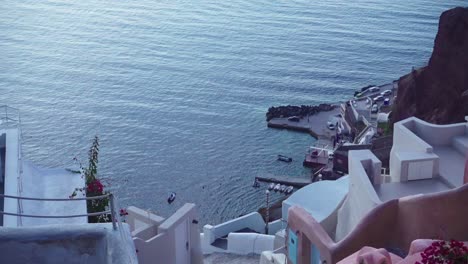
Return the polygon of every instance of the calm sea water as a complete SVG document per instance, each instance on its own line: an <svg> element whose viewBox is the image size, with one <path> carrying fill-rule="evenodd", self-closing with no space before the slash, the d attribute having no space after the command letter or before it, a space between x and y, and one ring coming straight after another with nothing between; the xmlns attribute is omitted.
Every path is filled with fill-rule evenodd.
<svg viewBox="0 0 468 264"><path fill-rule="evenodd" d="M254 210L264 204L264 191L251 189L253 178L259 175L284 175L306 177L310 174L301 164L306 147L314 142L311 136L266 128L265 113L269 106L284 104L313 104L344 100L356 89L369 84L380 84L389 82L410 71L412 66L423 66L431 54L440 12L466 2L456 0L436 1L432 0L394 1L361 0L283 1L208 0L72 1L59 0L43 1L22 1L2 0L0 8L0 102L22 110L25 156L38 164L57 167L69 164L75 155L84 161L92 137L97 132L101 138L100 175L108 179L122 206L135 205L167 216L186 202L197 203L202 223L217 223ZM294 157L292 164L279 163L274 159L278 153ZM168 205L165 201L170 190L177 193L176 203Z"/></svg>

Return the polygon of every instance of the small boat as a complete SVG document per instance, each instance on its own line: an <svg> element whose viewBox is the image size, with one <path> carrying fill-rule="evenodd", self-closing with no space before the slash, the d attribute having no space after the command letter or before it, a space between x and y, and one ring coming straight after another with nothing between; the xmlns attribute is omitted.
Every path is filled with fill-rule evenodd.
<svg viewBox="0 0 468 264"><path fill-rule="evenodd" d="M274 188L274 191L277 192L280 190L281 186L280 184L276 184Z"/></svg>
<svg viewBox="0 0 468 264"><path fill-rule="evenodd" d="M169 196L167 200L168 203L170 204L174 201L176 197L176 193L174 192L172 192Z"/></svg>
<svg viewBox="0 0 468 264"><path fill-rule="evenodd" d="M287 187L286 185L281 185L280 188L280 190L278 190L282 193L285 192L285 191Z"/></svg>
<svg viewBox="0 0 468 264"><path fill-rule="evenodd" d="M271 191L275 188L275 184L274 183L270 183L268 187L268 190Z"/></svg>
<svg viewBox="0 0 468 264"><path fill-rule="evenodd" d="M254 188L259 188L260 186L260 184L257 178L256 178L253 185Z"/></svg>
<svg viewBox="0 0 468 264"><path fill-rule="evenodd" d="M292 158L282 155L278 155L277 160L285 162L292 162Z"/></svg>
<svg viewBox="0 0 468 264"><path fill-rule="evenodd" d="M284 192L286 194L291 194L293 192L294 188L293 186L288 186Z"/></svg>

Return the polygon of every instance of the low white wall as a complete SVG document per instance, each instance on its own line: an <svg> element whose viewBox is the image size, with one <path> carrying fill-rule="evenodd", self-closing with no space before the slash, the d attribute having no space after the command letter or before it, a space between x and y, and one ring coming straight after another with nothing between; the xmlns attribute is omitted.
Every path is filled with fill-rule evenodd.
<svg viewBox="0 0 468 264"><path fill-rule="evenodd" d="M349 176L350 181L348 194L342 206L338 211L336 234L336 240L338 241L342 239L350 232L351 232L361 219L374 207L381 203L381 202L369 178L374 179L381 177L380 173L381 169L381 163L370 150L353 150L349 152Z"/></svg>
<svg viewBox="0 0 468 264"><path fill-rule="evenodd" d="M140 231L144 228L149 227L147 226L152 226L157 228L164 220L165 219L152 213L148 211L143 210L134 206L129 206L126 210L128 214L126 217L126 221L128 225L129 225L132 232L136 231Z"/></svg>
<svg viewBox="0 0 468 264"><path fill-rule="evenodd" d="M359 119L359 115L357 111L351 102L350 106L352 111L351 111L354 117L354 120L358 121Z"/></svg>
<svg viewBox="0 0 468 264"><path fill-rule="evenodd" d="M248 237L260 235L265 236L272 243L267 246L273 248L274 234L283 228L282 223L280 219L269 223L269 235L264 235L265 229L265 223L259 212L253 212L251 213L215 226L207 225L203 226L203 234L201 234L202 248L203 254L210 254L216 252L231 253L240 254L236 251L241 246L237 243L244 243L238 238L244 237ZM228 249L225 250L211 245L215 240L225 236L227 236ZM239 230L245 229L248 228L259 233L260 234L250 233L233 233ZM260 253L247 246L248 250L243 252L242 254L246 254L254 253L258 254ZM259 240L264 241L263 237Z"/></svg>
<svg viewBox="0 0 468 264"><path fill-rule="evenodd" d="M167 260L173 258L170 254L172 253L170 248L172 244L168 243L168 234L160 234L148 240L144 240L139 238L133 238L134 245L137 251L138 261L141 264L148 263L152 263L156 260Z"/></svg>
<svg viewBox="0 0 468 264"><path fill-rule="evenodd" d="M437 125L429 123L420 119L414 118L415 124L415 133L423 140L429 144L433 146L438 146L442 145L444 146L451 145L453 137L464 135L466 134L468 123L462 123L443 125Z"/></svg>
<svg viewBox="0 0 468 264"><path fill-rule="evenodd" d="M19 164L18 159L19 155L18 150L18 129L5 129L6 135L6 142L5 173L4 194L7 195L18 196L18 183L19 172L18 168ZM4 211L11 213L18 213L18 199L4 198ZM3 215L3 226L8 227L14 227L18 226L18 217L14 216Z"/></svg>
<svg viewBox="0 0 468 264"><path fill-rule="evenodd" d="M270 235L274 235L279 231L282 229L284 229L286 225L286 222L284 225L282 219L279 219L271 222L269 222L268 229L268 234Z"/></svg>
<svg viewBox="0 0 468 264"><path fill-rule="evenodd" d="M416 125L416 118L409 118L394 124L394 128L393 141L392 152L394 149L397 150L405 151L418 152L416 151L423 152L432 153L433 147L426 142L420 138L414 133L411 130L415 129Z"/></svg>
<svg viewBox="0 0 468 264"><path fill-rule="evenodd" d="M263 233L265 230L265 223L261 215L257 212L253 212L248 214L232 220L223 223L215 226L211 230L215 239L228 235L229 233L237 231L242 229L247 228L251 229L259 233Z"/></svg>
<svg viewBox="0 0 468 264"><path fill-rule="evenodd" d="M400 153L410 152L411 153L432 154L433 150L432 146L420 138L414 133L412 131L416 130L417 124L416 125L417 120L413 117L401 121L394 124L393 141L393 145L390 154L390 175L391 181L395 182L399 182L403 178L407 178L407 175L401 175L404 168L403 159Z"/></svg>
<svg viewBox="0 0 468 264"><path fill-rule="evenodd" d="M274 250L274 236L272 235L257 234L251 233L230 233L228 236L228 247L227 251L230 253L245 255L253 253L257 254L261 254L261 252L269 250L270 251Z"/></svg>
<svg viewBox="0 0 468 264"><path fill-rule="evenodd" d="M197 222L197 215L194 204L186 204L179 209L170 217L158 225L155 236L147 240L141 238L135 237L134 241L137 252L138 260L140 264L151 263L162 263L173 264L177 263L178 252L185 251L185 242L177 244L177 240L181 237L177 237L176 230L180 225L187 224L186 235L188 240L191 263L198 264L204 263L203 262L202 252L200 242L200 235ZM152 217L156 225L161 218L156 217ZM147 228L154 228L154 226L150 226ZM183 244L183 249L179 247Z"/></svg>

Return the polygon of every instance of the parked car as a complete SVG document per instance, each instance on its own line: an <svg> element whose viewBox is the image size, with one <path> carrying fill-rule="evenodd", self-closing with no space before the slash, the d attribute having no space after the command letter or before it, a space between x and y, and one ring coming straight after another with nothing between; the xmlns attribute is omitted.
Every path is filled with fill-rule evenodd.
<svg viewBox="0 0 468 264"><path fill-rule="evenodd" d="M299 120L301 119L297 116L292 116L288 118L288 121L297 122L301 121Z"/></svg>
<svg viewBox="0 0 468 264"><path fill-rule="evenodd" d="M336 126L334 126L336 125L331 122L327 122L327 128L331 130L334 130Z"/></svg>
<svg viewBox="0 0 468 264"><path fill-rule="evenodd" d="M390 98L386 98L384 101L384 105L389 105L390 103Z"/></svg>
<svg viewBox="0 0 468 264"><path fill-rule="evenodd" d="M377 104L375 104L372 106L371 113L378 113L379 108Z"/></svg>
<svg viewBox="0 0 468 264"><path fill-rule="evenodd" d="M376 92L380 91L380 88L376 86L369 88L369 91L372 92Z"/></svg>
<svg viewBox="0 0 468 264"><path fill-rule="evenodd" d="M383 101L385 98L382 96L380 95L376 97L373 99L374 102Z"/></svg>
<svg viewBox="0 0 468 264"><path fill-rule="evenodd" d="M387 96L392 94L392 91L390 90L386 90L382 92L381 93L382 96Z"/></svg>

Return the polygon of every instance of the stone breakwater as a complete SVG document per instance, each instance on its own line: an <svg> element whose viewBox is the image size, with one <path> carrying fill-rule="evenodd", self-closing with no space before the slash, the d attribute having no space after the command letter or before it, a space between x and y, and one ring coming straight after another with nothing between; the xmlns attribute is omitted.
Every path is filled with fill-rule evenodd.
<svg viewBox="0 0 468 264"><path fill-rule="evenodd" d="M309 105L294 106L290 105L285 106L271 107L269 108L266 114L266 120L269 121L274 118L281 118L295 116L302 117L314 115L321 112L330 111L338 107L337 105L327 104L321 104L317 106Z"/></svg>

